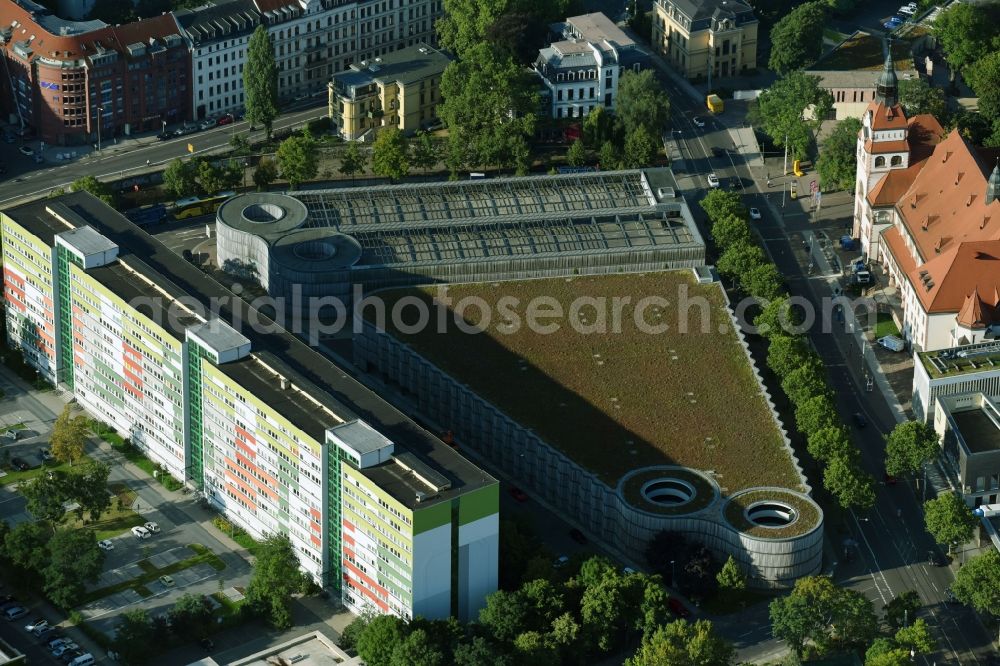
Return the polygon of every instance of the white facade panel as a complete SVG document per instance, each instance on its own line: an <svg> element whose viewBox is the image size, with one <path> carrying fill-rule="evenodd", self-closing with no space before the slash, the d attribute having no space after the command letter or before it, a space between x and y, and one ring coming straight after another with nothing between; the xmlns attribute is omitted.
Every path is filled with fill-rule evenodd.
<svg viewBox="0 0 1000 666"><path fill-rule="evenodd" d="M413 616L419 615L429 619L440 619L449 617L451 610L451 524L449 523L414 536L413 549L415 556L413 568Z"/></svg>

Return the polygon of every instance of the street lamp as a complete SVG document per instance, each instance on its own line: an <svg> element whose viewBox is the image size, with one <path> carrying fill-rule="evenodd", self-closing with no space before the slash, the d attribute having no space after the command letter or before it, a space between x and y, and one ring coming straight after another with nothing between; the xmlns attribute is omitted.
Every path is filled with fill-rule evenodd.
<svg viewBox="0 0 1000 666"><path fill-rule="evenodd" d="M98 115L97 119L98 141L98 147L97 145L98 152L101 152L101 129L103 110L104 110L103 106L97 106Z"/></svg>
<svg viewBox="0 0 1000 666"><path fill-rule="evenodd" d="M675 560L670 560L671 568L671 587L676 588L675 581L676 583L675 576Z"/></svg>

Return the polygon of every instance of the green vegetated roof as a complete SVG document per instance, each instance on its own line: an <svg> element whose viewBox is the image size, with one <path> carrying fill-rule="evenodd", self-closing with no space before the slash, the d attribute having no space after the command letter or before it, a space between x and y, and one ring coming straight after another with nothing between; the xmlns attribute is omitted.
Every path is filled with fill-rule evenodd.
<svg viewBox="0 0 1000 666"><path fill-rule="evenodd" d="M885 60L882 38L858 31L808 69L815 71L848 71L863 70L878 71L883 68ZM893 59L897 71L908 71L914 69L910 40L892 40Z"/></svg>
<svg viewBox="0 0 1000 666"><path fill-rule="evenodd" d="M431 325L416 333L392 332L437 366L613 486L629 471L646 466L672 464L716 472L715 478L725 492L765 485L800 489L800 479L735 332L718 284L698 285L689 270L641 274L598 276L446 286L452 303L475 296L495 306L501 297L518 299L521 325L514 333L501 325L496 309L488 328L480 334L461 333L453 325L442 335ZM559 330L548 335L530 331L524 323L528 303L541 296L554 298L565 312L576 298L605 299L608 313L607 333L577 332L561 318ZM648 307L644 318L651 324L666 323L670 330L656 335L641 332L634 322L635 303L651 295L668 299L669 307ZM686 334L679 331L676 303L685 288L687 297L705 305L707 330L702 333L700 307L690 307ZM379 292L389 313L394 303L405 296L416 296L427 304L439 286ZM615 298L628 298L618 333L613 330L612 303ZM579 319L583 325L597 325L594 307L582 307ZM463 318L474 324L483 323L478 307L465 308Z"/></svg>
<svg viewBox="0 0 1000 666"><path fill-rule="evenodd" d="M772 489L764 489L757 491L750 491L733 498L725 507L725 516L728 522L741 531L756 537L785 538L801 535L816 527L819 522L820 514L816 505L793 493ZM749 520L744 512L753 504L767 501L776 501L790 506L796 513L796 519L786 526L774 527L759 525Z"/></svg>

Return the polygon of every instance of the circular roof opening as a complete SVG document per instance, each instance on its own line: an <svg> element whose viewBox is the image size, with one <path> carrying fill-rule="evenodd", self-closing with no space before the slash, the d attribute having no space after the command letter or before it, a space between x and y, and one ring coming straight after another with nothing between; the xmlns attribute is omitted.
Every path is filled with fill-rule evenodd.
<svg viewBox="0 0 1000 666"><path fill-rule="evenodd" d="M697 492L693 485L683 480L669 477L652 480L643 485L640 492L645 499L653 503L666 506L678 506L688 503L696 496Z"/></svg>
<svg viewBox="0 0 1000 666"><path fill-rule="evenodd" d="M242 216L247 220L251 222L260 224L276 222L285 216L285 209L276 204L270 203L258 203L245 207L242 212Z"/></svg>
<svg viewBox="0 0 1000 666"><path fill-rule="evenodd" d="M798 512L790 505L776 501L770 500L755 503L748 507L745 512L746 517L751 523L763 527L779 528L787 526L795 522L798 518Z"/></svg>
<svg viewBox="0 0 1000 666"><path fill-rule="evenodd" d="M310 261L320 261L329 259L335 256L337 252L336 244L330 240L322 239L320 240L307 241L297 244L293 249L294 255L299 258Z"/></svg>

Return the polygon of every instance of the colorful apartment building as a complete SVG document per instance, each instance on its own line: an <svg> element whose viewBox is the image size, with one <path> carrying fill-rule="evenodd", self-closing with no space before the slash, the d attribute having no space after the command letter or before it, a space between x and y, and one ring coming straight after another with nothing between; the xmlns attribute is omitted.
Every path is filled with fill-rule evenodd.
<svg viewBox="0 0 1000 666"><path fill-rule="evenodd" d="M289 535L304 570L319 583L340 590L345 605L359 612L369 608L407 618L474 617L486 594L496 589L498 548L498 483L288 332L275 326L255 327L247 323L266 321L260 313L91 195L81 192L26 204L0 213L0 244L4 257L4 292L8 338L47 379L67 389L92 416L110 424L175 477L198 489L217 509L257 538L276 533Z"/></svg>

